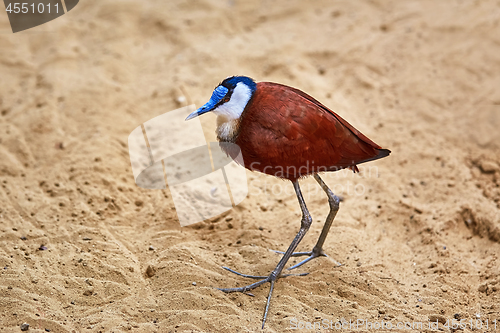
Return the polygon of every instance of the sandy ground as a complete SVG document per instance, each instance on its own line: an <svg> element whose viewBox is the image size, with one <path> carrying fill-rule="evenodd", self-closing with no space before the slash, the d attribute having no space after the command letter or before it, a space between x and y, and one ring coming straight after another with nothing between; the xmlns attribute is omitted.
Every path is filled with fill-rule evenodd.
<svg viewBox="0 0 500 333"><path fill-rule="evenodd" d="M149 119L192 102L199 106L208 99L214 86L229 75L244 74L261 81L275 81L302 89L326 104L380 145L393 151L390 157L368 164L360 176L344 173L324 175L326 182L344 199L324 248L330 256L317 259L296 270L310 275L280 279L276 285L265 332L281 332L326 320L334 328L304 331L353 331L348 326L335 330L344 321L425 323L419 331L432 332L428 321L438 321L441 329L448 333L447 321L464 319L468 326L458 331L494 332L493 320L500 320L500 1L185 1L108 1L86 0L60 19L24 32L12 34L5 14L0 15L0 325L2 332L19 332L21 323L29 323L31 332L254 332L259 331L269 285L253 290L254 296L222 293L214 288L241 286L252 282L221 269L222 264L248 274L269 274L281 257L268 249L285 250L299 228L300 210L290 184L248 171L250 194L240 205L219 217L181 229L169 190L143 190L134 184L126 140L133 129ZM311 178L301 182L314 223L299 248L312 249L328 211L328 202ZM208 115L202 119L207 140L214 140L215 118ZM358 331L375 331L362 325Z"/></svg>

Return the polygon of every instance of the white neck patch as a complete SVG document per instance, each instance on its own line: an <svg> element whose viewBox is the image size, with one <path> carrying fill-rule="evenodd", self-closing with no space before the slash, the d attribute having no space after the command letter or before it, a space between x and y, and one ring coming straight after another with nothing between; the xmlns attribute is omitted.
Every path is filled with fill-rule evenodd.
<svg viewBox="0 0 500 333"><path fill-rule="evenodd" d="M212 111L215 114L223 120L228 121L239 119L241 115L252 95L251 89L248 86L241 82L239 82L234 89L229 101L221 105ZM219 124L219 118L218 121Z"/></svg>
<svg viewBox="0 0 500 333"><path fill-rule="evenodd" d="M216 132L217 136L220 141L231 142L235 139L239 126L239 119L247 104L252 96L251 89L245 84L240 82L235 87L229 101L221 105L212 111L217 115L217 127Z"/></svg>

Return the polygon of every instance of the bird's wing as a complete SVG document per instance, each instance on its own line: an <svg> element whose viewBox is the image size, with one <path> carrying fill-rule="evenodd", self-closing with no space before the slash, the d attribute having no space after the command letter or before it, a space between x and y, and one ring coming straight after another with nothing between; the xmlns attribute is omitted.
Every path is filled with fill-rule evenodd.
<svg viewBox="0 0 500 333"><path fill-rule="evenodd" d="M302 165L313 162L317 165L342 168L354 165L374 158L377 154L380 147L366 137L339 116L308 95L298 90L283 85L271 83L258 83L257 91L242 116L240 132L240 138L242 146L247 146L255 158L266 158L269 165Z"/></svg>
<svg viewBox="0 0 500 333"><path fill-rule="evenodd" d="M362 133L355 128L349 123L333 111L325 106L320 102L311 96L304 92L298 89L291 87L279 84L278 83L266 82L266 84L278 86L282 87L284 89L288 89L322 109L333 115L340 123L346 127L360 140L368 144L374 148L379 149L383 149L381 147L367 137Z"/></svg>

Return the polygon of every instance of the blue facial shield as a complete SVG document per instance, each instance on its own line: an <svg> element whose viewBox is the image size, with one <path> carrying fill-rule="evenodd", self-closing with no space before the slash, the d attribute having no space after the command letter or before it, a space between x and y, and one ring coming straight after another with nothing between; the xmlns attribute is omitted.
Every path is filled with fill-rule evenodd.
<svg viewBox="0 0 500 333"><path fill-rule="evenodd" d="M227 87L222 86L218 86L213 92L213 93L209 101L201 107L189 115L185 120L189 120L196 117L208 112L212 111L215 106L225 97L228 91Z"/></svg>

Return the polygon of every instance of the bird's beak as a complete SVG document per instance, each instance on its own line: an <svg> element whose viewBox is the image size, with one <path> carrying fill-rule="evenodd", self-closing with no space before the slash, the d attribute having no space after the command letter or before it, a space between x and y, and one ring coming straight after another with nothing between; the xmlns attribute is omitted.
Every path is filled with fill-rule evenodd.
<svg viewBox="0 0 500 333"><path fill-rule="evenodd" d="M229 89L223 86L218 86L214 91L209 101L201 107L189 115L185 120L189 120L199 116L205 113L212 111L221 100L227 93Z"/></svg>
<svg viewBox="0 0 500 333"><path fill-rule="evenodd" d="M194 118L199 116L203 114L211 111L213 107L212 102L213 101L210 101L195 111L193 112L185 119L186 121Z"/></svg>

